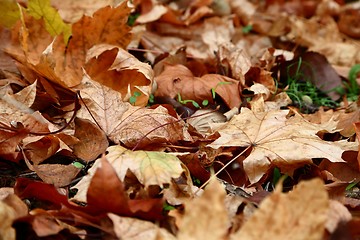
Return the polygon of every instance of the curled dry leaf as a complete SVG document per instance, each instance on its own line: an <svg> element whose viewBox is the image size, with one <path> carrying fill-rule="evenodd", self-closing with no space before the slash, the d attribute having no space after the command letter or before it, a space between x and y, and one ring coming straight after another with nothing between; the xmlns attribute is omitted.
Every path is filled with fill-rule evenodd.
<svg viewBox="0 0 360 240"><path fill-rule="evenodd" d="M224 43L226 44L222 44L219 48L219 57L222 65L231 69L231 76L235 79L240 81L243 86L245 85L245 79L244 75L248 72L251 66L250 58L245 49L240 48L231 43Z"/></svg>
<svg viewBox="0 0 360 240"><path fill-rule="evenodd" d="M278 186L275 192L268 197L264 199L259 208L243 226L239 231L231 235L231 240L244 239L250 240L265 239L276 239L283 240L292 239L305 240L309 239L316 240L321 240L324 236L325 224L329 207L329 199L323 183L320 179L316 179L306 182L301 182L291 193L282 193L282 187Z"/></svg>
<svg viewBox="0 0 360 240"><path fill-rule="evenodd" d="M182 65L173 65L175 66L168 65L160 75L154 78L158 85L158 89L155 93L155 96L175 98L180 94L182 100L191 100L196 101L200 106L203 100L207 100L211 103L213 103L212 89L221 97L229 108L239 107L241 102L240 96L238 88L239 82L233 79L216 74L207 74L201 77L195 77L189 69Z"/></svg>
<svg viewBox="0 0 360 240"><path fill-rule="evenodd" d="M322 140L316 135L318 131L326 130L330 132L335 129L334 124L325 124L319 125L310 123L298 115L287 119L288 110L276 110L265 112L255 113L246 108L242 108L241 113L235 116L226 124L216 130L220 133L221 137L216 140L207 146L214 148L232 146L247 147L252 146L252 151L248 157L243 162L245 171L251 183L255 183L259 181L263 175L267 172L272 164L280 167L287 167L307 162L312 158L326 158L333 162L345 162L342 158L342 153L347 150L357 150L357 143L344 141L328 142Z"/></svg>
<svg viewBox="0 0 360 240"><path fill-rule="evenodd" d="M146 106L149 97L151 93L154 74L150 65L139 61L132 55L125 50L114 45L104 44L99 44L91 48L88 52L86 58L86 64L85 69L90 78L112 89L120 92L125 102L128 101L130 97L134 95L135 91L141 95L136 97L135 105L140 106Z"/></svg>
<svg viewBox="0 0 360 240"><path fill-rule="evenodd" d="M185 213L179 227L178 238L180 240L195 240L199 239L216 240L223 239L226 235L229 222L227 211L224 204L226 194L225 190L217 180L212 180L206 188L201 196L185 204ZM208 229L211 231L204 231L204 229Z"/></svg>
<svg viewBox="0 0 360 240"><path fill-rule="evenodd" d="M28 31L26 27L21 30L22 44L22 50L25 56L23 56L17 51L11 53L14 49L8 50L12 57L34 71L38 74L56 83L66 87L73 87L79 84L83 76L83 68L85 64L87 51L96 44L105 43L120 47L125 48L131 40L130 28L126 23L131 9L127 7L127 3L125 1L115 8L108 6L98 10L94 13L93 17L84 16L78 21L72 25L72 35L70 40L65 43L63 37L52 38L46 31L44 27L41 27L37 24L30 24L30 26L36 26L33 31ZM39 32L46 37L39 37L38 31ZM34 41L28 41L29 38Z"/></svg>

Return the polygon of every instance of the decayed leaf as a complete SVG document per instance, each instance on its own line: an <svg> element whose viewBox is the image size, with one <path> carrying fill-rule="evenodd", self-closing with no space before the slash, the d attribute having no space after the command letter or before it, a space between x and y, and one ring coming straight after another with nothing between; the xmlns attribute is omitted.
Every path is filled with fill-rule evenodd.
<svg viewBox="0 0 360 240"><path fill-rule="evenodd" d="M130 170L145 187L149 187L151 185L157 185L161 187L165 184L170 184L172 179L180 176L184 170L181 161L176 156L161 152L149 151L134 151L128 150L118 145L108 147L106 158L108 162L112 165L115 170L117 175L121 181L123 181L128 170ZM79 188L79 192L77 193L76 198L81 201L85 200L86 193L90 183L90 181L96 170L96 169L100 167L100 161L96 161L89 171L89 174L82 179L74 188Z"/></svg>
<svg viewBox="0 0 360 240"><path fill-rule="evenodd" d="M286 167L304 162L308 162L310 158L326 158L333 162L345 162L342 158L342 153L346 150L357 150L357 144L345 141L327 142L320 139L316 134L319 131L325 130L332 131L336 127L330 126L313 124L298 116L297 115L288 119L286 117L289 111L285 110L278 110L260 113L255 113L244 107L240 114L235 116L225 125L216 130L222 136L208 146L215 148L230 146L238 146L245 147L252 146L252 152L243 162L245 170L251 183L257 182L269 168L271 164L281 167Z"/></svg>
<svg viewBox="0 0 360 240"><path fill-rule="evenodd" d="M212 180L209 184L201 196L185 204L185 214L179 227L178 238L180 240L196 240L200 239L215 240L223 239L226 235L229 224L228 215L224 203L226 193L224 189L217 180Z"/></svg>
<svg viewBox="0 0 360 240"><path fill-rule="evenodd" d="M155 93L156 96L164 96L172 98L177 98L179 93L182 100L191 100L196 101L200 106L203 100L207 100L211 103L213 102L212 89L221 97L230 109L234 107L239 107L241 101L238 86L239 82L233 79L216 74L207 74L201 77L195 77L187 67L178 64L173 66L169 65L165 67L164 71L158 76L154 78L158 85L158 89Z"/></svg>
<svg viewBox="0 0 360 240"><path fill-rule="evenodd" d="M123 217L110 213L108 215L112 221L114 226L114 231L116 235L119 239L134 240L141 240L145 239L150 240L175 240L176 238L166 230L157 226L154 223L146 221L133 218Z"/></svg>
<svg viewBox="0 0 360 240"><path fill-rule="evenodd" d="M259 208L254 214L242 227L239 231L232 235L230 239L234 240L241 239L253 240L264 239L273 239L286 240L290 239L301 240L321 240L324 236L325 224L329 207L329 199L323 183L320 179L315 179L307 182L302 182L291 192L286 194L281 192L282 190L281 186L277 187L276 191L262 202Z"/></svg>

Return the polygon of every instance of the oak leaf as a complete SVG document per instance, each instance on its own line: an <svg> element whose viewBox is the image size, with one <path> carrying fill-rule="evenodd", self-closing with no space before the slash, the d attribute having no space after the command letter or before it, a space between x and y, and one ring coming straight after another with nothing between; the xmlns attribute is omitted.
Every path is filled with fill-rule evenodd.
<svg viewBox="0 0 360 240"><path fill-rule="evenodd" d="M309 122L297 115L288 119L286 117L289 111L287 110L275 110L267 112L255 113L246 108L242 108L241 113L235 116L226 124L217 129L221 136L208 146L215 148L231 146L247 147L252 146L252 151L248 157L243 162L245 170L251 183L258 182L261 178L269 169L271 164L281 167L288 167L306 162L313 158L326 158L333 162L345 162L342 158L342 153L347 150L357 150L358 143L344 141L330 142L322 140L316 135L319 131L328 130L329 132L333 130L331 124L327 126L314 124Z"/></svg>

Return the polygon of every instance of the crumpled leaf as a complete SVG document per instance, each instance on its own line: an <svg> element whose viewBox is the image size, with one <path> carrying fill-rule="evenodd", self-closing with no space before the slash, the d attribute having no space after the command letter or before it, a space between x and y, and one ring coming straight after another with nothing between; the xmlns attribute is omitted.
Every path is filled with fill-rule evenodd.
<svg viewBox="0 0 360 240"><path fill-rule="evenodd" d="M229 222L227 211L224 204L226 194L225 190L217 180L212 180L206 188L201 196L185 204L185 213L183 218L179 227L178 238L180 240L196 240L200 239L215 240L223 239L226 235ZM204 231L204 229L208 229L210 231Z"/></svg>
<svg viewBox="0 0 360 240"><path fill-rule="evenodd" d="M324 238L324 234L325 224L329 207L329 199L323 183L320 179L315 179L308 181L299 183L293 191L288 193L282 193L282 187L278 186L275 192L268 197L264 199L259 208L243 226L239 231L231 235L231 240L244 239L250 240L267 239L273 239L286 240L290 239L303 240L320 240Z"/></svg>
<svg viewBox="0 0 360 240"><path fill-rule="evenodd" d="M303 162L307 162L312 158L326 158L333 162L345 162L342 158L342 153L347 150L357 150L357 143L344 141L328 142L321 140L315 133L324 130L332 131L337 126L313 124L309 122L297 115L288 119L286 117L289 111L287 110L275 110L267 112L255 113L246 108L242 108L241 113L233 117L228 123L217 129L221 136L208 146L215 148L230 146L234 146L245 147L252 146L252 151L248 157L243 162L245 171L247 174L251 183L258 182L270 167L271 164L281 167L295 165Z"/></svg>

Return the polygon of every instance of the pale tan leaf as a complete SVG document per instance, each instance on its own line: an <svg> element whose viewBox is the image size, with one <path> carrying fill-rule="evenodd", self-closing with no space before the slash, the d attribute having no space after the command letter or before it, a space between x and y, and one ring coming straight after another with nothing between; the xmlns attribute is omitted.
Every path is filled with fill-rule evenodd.
<svg viewBox="0 0 360 240"><path fill-rule="evenodd" d="M1 221L0 228L0 239L15 240L15 230L16 229L12 228L13 221L14 221L16 216L15 212L12 208L2 201L0 201L0 217Z"/></svg>
<svg viewBox="0 0 360 240"><path fill-rule="evenodd" d="M176 238L166 230L163 228L158 227L158 226L151 222L133 218L123 217L110 213L108 215L112 221L114 226L114 230L116 235L119 239L134 240L175 240Z"/></svg>
<svg viewBox="0 0 360 240"><path fill-rule="evenodd" d="M87 76L85 75L82 81L82 83L79 87L81 96L84 101L87 108L83 105L81 109L78 111L77 116L84 119L87 119L98 124L104 132L108 135L113 134L121 120L123 113L127 111L132 106L130 104L122 101L122 98L120 93L105 86L97 82L92 80Z"/></svg>
<svg viewBox="0 0 360 240"><path fill-rule="evenodd" d="M259 208L249 220L244 224L240 230L232 235L230 239L233 240L244 239L248 240L269 239L286 240L290 239L297 240L321 240L324 236L325 224L329 207L329 199L323 183L320 179L315 179L308 181L299 183L291 193L282 193L282 188L278 186L275 192L268 197L261 203Z"/></svg>
<svg viewBox="0 0 360 240"><path fill-rule="evenodd" d="M329 209L328 215L325 227L330 233L334 233L339 224L349 222L352 218L352 216L350 212L344 205L339 202L334 200L330 200Z"/></svg>
<svg viewBox="0 0 360 240"><path fill-rule="evenodd" d="M219 240L225 238L229 225L229 221L227 212L224 203L226 194L225 190L217 180L212 180L209 184L201 196L185 204L185 214L179 227L178 238L180 240L196 240L200 239L213 240Z"/></svg>
<svg viewBox="0 0 360 240"><path fill-rule="evenodd" d="M10 92L10 88L6 86L0 89L0 108L1 116L8 119L8 122L15 121L21 122L25 118L22 116L31 114L35 111L30 108L35 101L36 93L36 87L37 83L36 82L24 88L16 94L12 94L12 92Z"/></svg>
<svg viewBox="0 0 360 240"><path fill-rule="evenodd" d="M335 129L330 129L333 124L328 125L324 124L320 125L311 123L297 115L288 119L286 117L289 111L287 110L278 110L266 112L255 113L246 108L242 108L241 113L233 117L230 122L217 129L221 136L208 146L215 148L230 146L234 146L245 147L252 146L252 152L243 162L245 170L251 183L257 182L265 174L272 164L281 167L288 167L292 165L297 165L312 158L326 158L333 162L345 162L342 158L342 153L346 150L357 150L357 143L344 141L328 142L321 140L315 133L326 129L330 132Z"/></svg>

